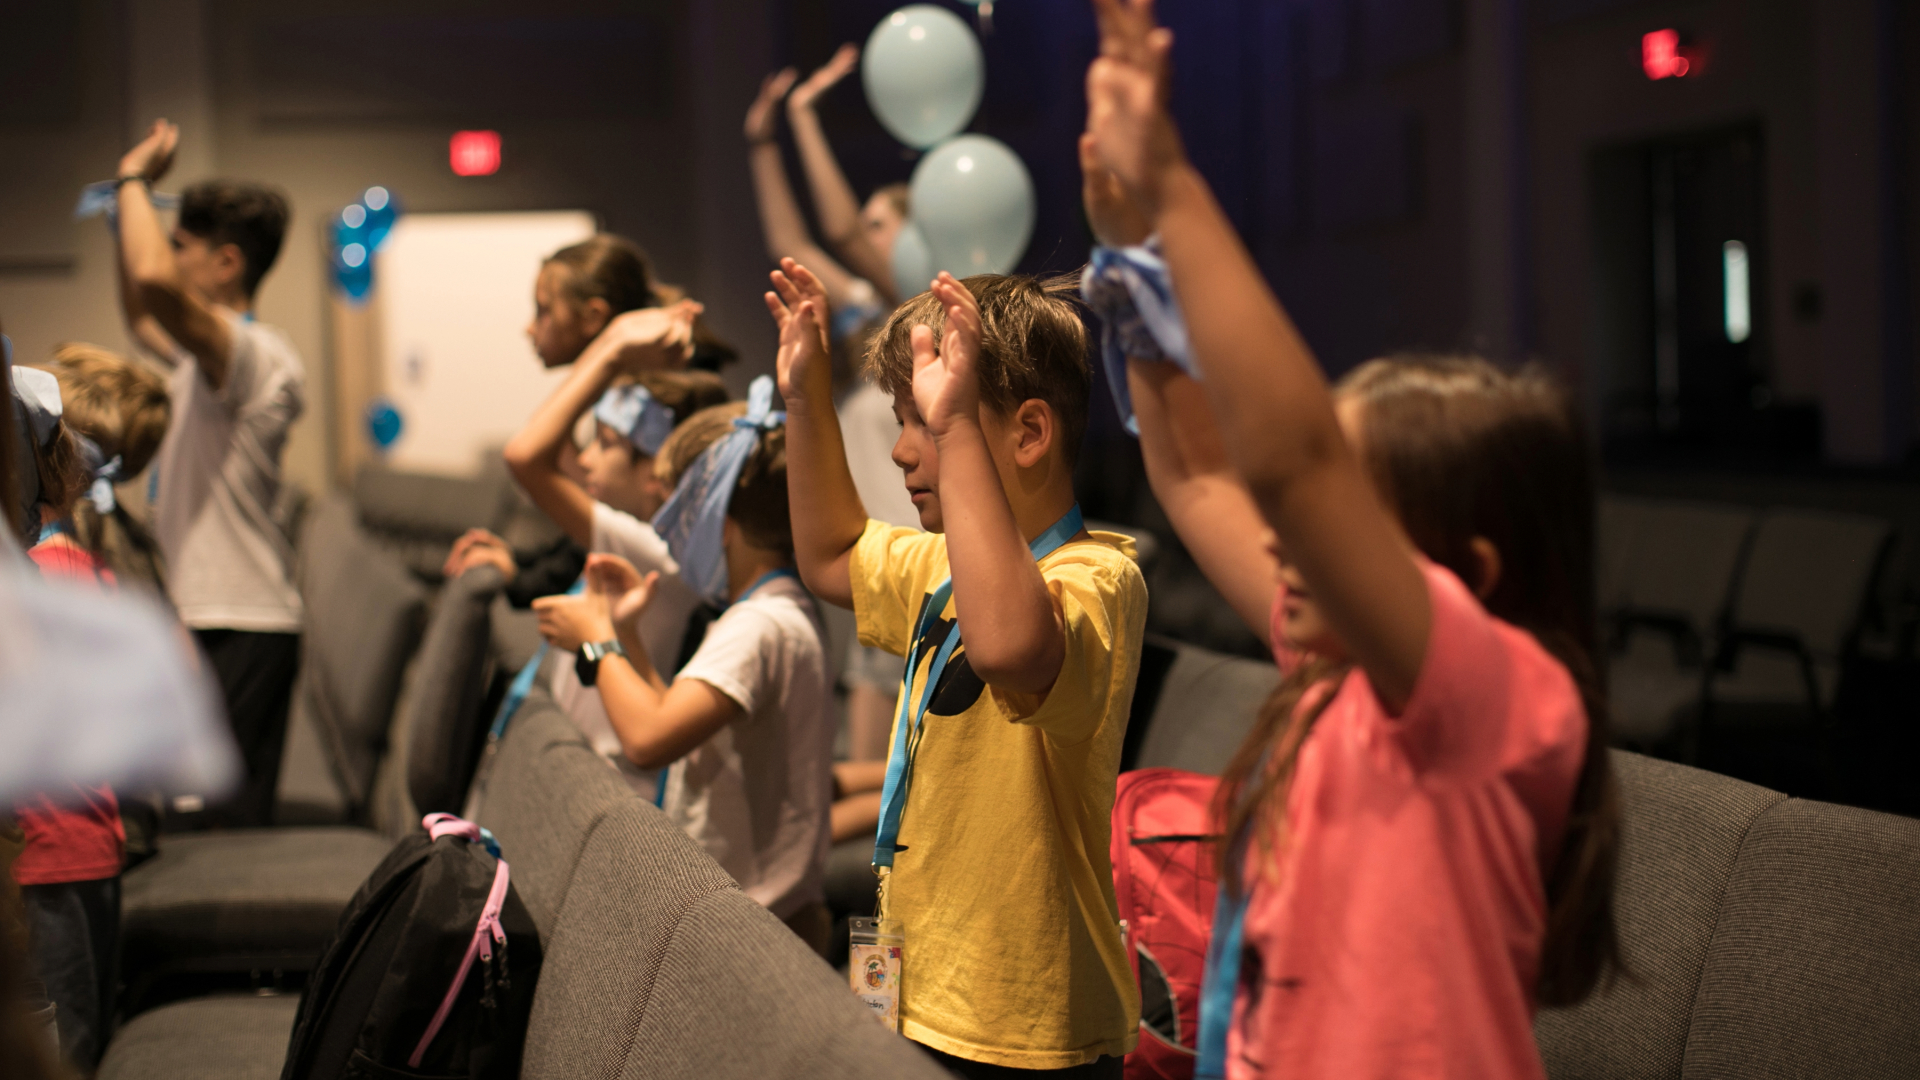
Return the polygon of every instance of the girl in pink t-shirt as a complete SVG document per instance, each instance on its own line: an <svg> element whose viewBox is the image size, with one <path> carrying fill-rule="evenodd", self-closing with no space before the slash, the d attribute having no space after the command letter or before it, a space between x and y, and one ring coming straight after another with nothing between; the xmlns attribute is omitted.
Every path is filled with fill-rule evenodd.
<svg viewBox="0 0 1920 1080"><path fill-rule="evenodd" d="M1199 382L1167 363L1130 362L1128 378L1151 483L1188 548L1226 599L1273 648L1286 676L1221 781L1224 895L1215 942L1237 940L1238 976L1224 1060L1208 1061L1209 1013L1202 1011L1202 1062L1235 1077L1543 1077L1530 1026L1535 1006L1581 1000L1618 959L1610 906L1616 823L1593 652L1592 531L1594 492L1587 450L1570 400L1541 373L1506 374L1478 358L1404 358L1363 364L1333 391L1185 154L1165 108L1171 35L1153 25L1149 0L1097 0L1103 54L1089 73L1089 128L1081 143L1089 216L1104 244L1118 248L1157 234Z"/></svg>

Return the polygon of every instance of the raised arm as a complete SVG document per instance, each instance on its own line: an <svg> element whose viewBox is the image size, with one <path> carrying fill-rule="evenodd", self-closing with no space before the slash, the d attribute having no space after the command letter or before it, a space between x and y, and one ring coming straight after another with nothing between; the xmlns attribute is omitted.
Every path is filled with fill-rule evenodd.
<svg viewBox="0 0 1920 1080"><path fill-rule="evenodd" d="M744 126L757 205L769 256L777 263L784 258L792 258L813 270L824 286L830 302L836 305L849 303L853 277L813 242L788 180L776 134L778 106L797 76L793 69L788 68L767 77L750 108Z"/></svg>
<svg viewBox="0 0 1920 1080"><path fill-rule="evenodd" d="M508 442L503 455L510 472L529 497L580 547L592 546L594 499L562 469L561 457L577 419L596 403L620 371L670 366L684 359L690 349L693 318L702 308L694 301L682 301L670 307L638 309L618 315L580 355L567 378L536 411L526 425Z"/></svg>
<svg viewBox="0 0 1920 1080"><path fill-rule="evenodd" d="M132 335L169 366L177 360L171 345L176 343L194 356L202 376L216 389L224 385L233 341L230 329L205 298L187 284L174 256L171 240L151 203L149 187L169 170L178 141L177 126L157 120L146 138L122 158L117 177L136 177L119 185L117 196L119 279L123 309Z"/></svg>
<svg viewBox="0 0 1920 1080"><path fill-rule="evenodd" d="M839 165L817 116L815 101L858 66L859 51L853 44L845 44L820 68L794 90L788 100L788 115L825 240L855 274L866 279L891 303L896 302L891 271L891 253L878 250L866 235L860 220L860 203Z"/></svg>
<svg viewBox="0 0 1920 1080"><path fill-rule="evenodd" d="M1172 35L1154 25L1150 0L1094 0L1101 30L1101 54L1088 72L1089 124L1101 162L1111 168L1158 232L1223 443L1265 520L1271 524L1341 640L1391 710L1405 704L1424 661L1431 616L1429 600L1413 547L1375 489L1343 433L1326 383L1311 352L1272 293L1184 151L1166 106Z"/></svg>
<svg viewBox="0 0 1920 1080"><path fill-rule="evenodd" d="M1057 679L1066 651L1064 619L1031 554L1029 540L1010 503L981 421L977 366L982 328L978 304L965 286L943 271L931 289L945 309L945 326L937 351L930 326L912 328L914 402L934 441L939 460L938 490L952 576L955 611L971 668L986 684L1015 693L1045 694ZM1016 464L1027 469L1040 461L1048 448L1041 439L1024 439L1015 453ZM1016 418L1023 430L1038 431L1040 418L1052 415L1036 402L1028 402ZM1070 508L1070 504L1052 508L1062 515ZM1058 436L1048 423L1046 435Z"/></svg>
<svg viewBox="0 0 1920 1080"><path fill-rule="evenodd" d="M789 257L770 275L774 290L765 293L765 300L781 331L776 374L787 412L786 450L790 508L796 564L804 583L816 596L842 607L852 607L850 556L866 527L868 515L854 484L832 398L830 355L825 328L829 313L820 280Z"/></svg>

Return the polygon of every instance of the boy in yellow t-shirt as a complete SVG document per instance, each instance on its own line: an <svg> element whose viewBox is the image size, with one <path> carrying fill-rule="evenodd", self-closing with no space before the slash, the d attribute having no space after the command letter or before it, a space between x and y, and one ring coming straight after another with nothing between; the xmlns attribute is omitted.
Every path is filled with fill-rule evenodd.
<svg viewBox="0 0 1920 1080"><path fill-rule="evenodd" d="M906 301L875 336L866 357L870 376L892 396L902 430L893 454L927 533L869 520L853 485L832 406L823 291L814 276L788 258L765 299L781 327L778 374L788 409L788 473L797 566L815 595L855 610L861 642L908 656L908 684L896 717L876 853L883 924L905 935L901 1030L961 1076L1003 1075L1007 1068L1116 1079L1137 1036L1138 1000L1117 922L1108 844L1115 778L1140 652L1148 594L1126 538L1083 529L1070 478L1091 390L1084 331L1071 303L1030 277L939 277L930 292Z"/></svg>

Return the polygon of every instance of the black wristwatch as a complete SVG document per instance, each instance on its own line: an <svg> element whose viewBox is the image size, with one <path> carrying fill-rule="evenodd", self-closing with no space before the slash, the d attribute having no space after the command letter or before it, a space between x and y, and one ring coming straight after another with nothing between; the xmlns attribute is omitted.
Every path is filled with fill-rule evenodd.
<svg viewBox="0 0 1920 1080"><path fill-rule="evenodd" d="M625 656L624 650L616 639L602 642L591 642L582 644L577 651L575 666L576 674L580 683L584 686L591 687L595 685L600 662L606 656L611 654Z"/></svg>

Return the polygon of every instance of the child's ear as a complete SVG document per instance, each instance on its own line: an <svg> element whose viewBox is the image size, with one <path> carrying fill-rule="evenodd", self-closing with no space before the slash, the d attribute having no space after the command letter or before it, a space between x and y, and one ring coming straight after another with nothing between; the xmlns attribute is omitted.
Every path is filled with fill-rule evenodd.
<svg viewBox="0 0 1920 1080"><path fill-rule="evenodd" d="M1475 595L1484 602L1499 585L1503 567L1502 557L1497 547L1485 537L1475 536L1468 542L1476 565L1476 580L1471 584Z"/></svg>
<svg viewBox="0 0 1920 1080"><path fill-rule="evenodd" d="M611 306L605 298L594 297L579 305L580 315L580 324L583 336L590 339L598 336L606 327L612 318Z"/></svg>
<svg viewBox="0 0 1920 1080"><path fill-rule="evenodd" d="M226 243L213 248L213 258L223 283L238 283L244 280L246 265L244 255L236 244Z"/></svg>
<svg viewBox="0 0 1920 1080"><path fill-rule="evenodd" d="M1021 468L1030 468L1040 463L1051 449L1057 434L1056 418L1050 406L1040 399L1028 399L1020 404L1011 418L1015 437L1015 461Z"/></svg>

